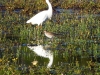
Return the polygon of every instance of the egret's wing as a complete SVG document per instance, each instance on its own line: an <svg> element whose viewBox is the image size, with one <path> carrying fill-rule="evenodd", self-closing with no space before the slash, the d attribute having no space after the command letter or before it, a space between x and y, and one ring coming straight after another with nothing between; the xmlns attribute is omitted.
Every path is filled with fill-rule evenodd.
<svg viewBox="0 0 100 75"><path fill-rule="evenodd" d="M37 24L41 23L46 20L47 16L47 11L45 11L47 10L40 12L27 21L26 23L28 23L32 22L33 24Z"/></svg>

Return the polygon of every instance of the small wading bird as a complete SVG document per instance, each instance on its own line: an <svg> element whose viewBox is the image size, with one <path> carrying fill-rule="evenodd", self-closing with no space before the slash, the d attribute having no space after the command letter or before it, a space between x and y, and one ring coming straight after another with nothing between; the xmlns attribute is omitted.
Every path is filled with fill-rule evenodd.
<svg viewBox="0 0 100 75"><path fill-rule="evenodd" d="M46 47L44 48L45 47L41 45L35 46L28 45L28 48L35 52L37 55L45 58L49 58L49 62L47 66L47 68L50 68L53 62L53 53L47 48Z"/></svg>
<svg viewBox="0 0 100 75"><path fill-rule="evenodd" d="M27 21L26 23L31 23L32 25L37 24L39 25L37 26L41 25L42 25L42 24L46 19L50 19L51 21L52 13L52 6L50 2L48 1L50 0L46 0L46 2L48 5L48 10L45 10L40 12Z"/></svg>
<svg viewBox="0 0 100 75"><path fill-rule="evenodd" d="M45 31L44 32L45 36L51 39L55 37L60 38L64 38L69 34L67 33L56 33Z"/></svg>
<svg viewBox="0 0 100 75"><path fill-rule="evenodd" d="M51 39L52 38L56 37L55 36L55 34L50 32L44 31L45 36L46 36Z"/></svg>

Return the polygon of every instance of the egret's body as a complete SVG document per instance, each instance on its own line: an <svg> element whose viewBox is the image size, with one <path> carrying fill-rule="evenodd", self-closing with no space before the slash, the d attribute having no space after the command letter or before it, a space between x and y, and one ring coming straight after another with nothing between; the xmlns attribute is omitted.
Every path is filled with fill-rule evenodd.
<svg viewBox="0 0 100 75"><path fill-rule="evenodd" d="M53 53L49 50L45 50L42 45L37 45L39 46L28 46L28 48L30 48L32 50L38 55L45 58L49 58L49 62L47 66L47 68L50 68L53 62Z"/></svg>
<svg viewBox="0 0 100 75"><path fill-rule="evenodd" d="M40 24L41 26L43 22L47 19L51 19L52 15L52 6L50 2L48 1L50 0L46 0L46 2L48 5L48 10L43 10L45 11L40 12L27 21L26 23L31 23L32 25L37 24L39 26Z"/></svg>

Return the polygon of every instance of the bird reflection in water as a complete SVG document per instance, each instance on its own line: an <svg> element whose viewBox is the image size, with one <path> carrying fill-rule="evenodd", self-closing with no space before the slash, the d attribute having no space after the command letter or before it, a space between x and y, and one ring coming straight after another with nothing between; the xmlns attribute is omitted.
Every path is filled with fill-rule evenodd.
<svg viewBox="0 0 100 75"><path fill-rule="evenodd" d="M26 46L33 51L39 56L46 58L50 59L49 60L49 64L48 62L47 68L50 68L52 66L53 60L53 53L47 45L44 46L42 45L33 46L31 45Z"/></svg>

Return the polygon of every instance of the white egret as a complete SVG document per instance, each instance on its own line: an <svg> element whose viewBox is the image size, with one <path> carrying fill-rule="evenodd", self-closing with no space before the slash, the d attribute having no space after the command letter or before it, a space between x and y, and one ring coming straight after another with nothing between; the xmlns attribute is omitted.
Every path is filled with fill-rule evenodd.
<svg viewBox="0 0 100 75"><path fill-rule="evenodd" d="M45 48L42 45L38 45L38 46L30 46L29 44L28 47L29 48L33 51L38 55L45 58L49 58L49 62L47 66L47 68L50 68L53 62L53 53L50 50L48 50L48 48L45 47ZM46 48L46 49L45 49Z"/></svg>
<svg viewBox="0 0 100 75"><path fill-rule="evenodd" d="M31 23L32 25L37 24L39 25L37 26L42 25L43 22L47 19L51 19L52 15L52 6L50 2L48 1L50 0L46 0L46 2L48 5L48 10L45 10L40 12L27 21L26 23Z"/></svg>

